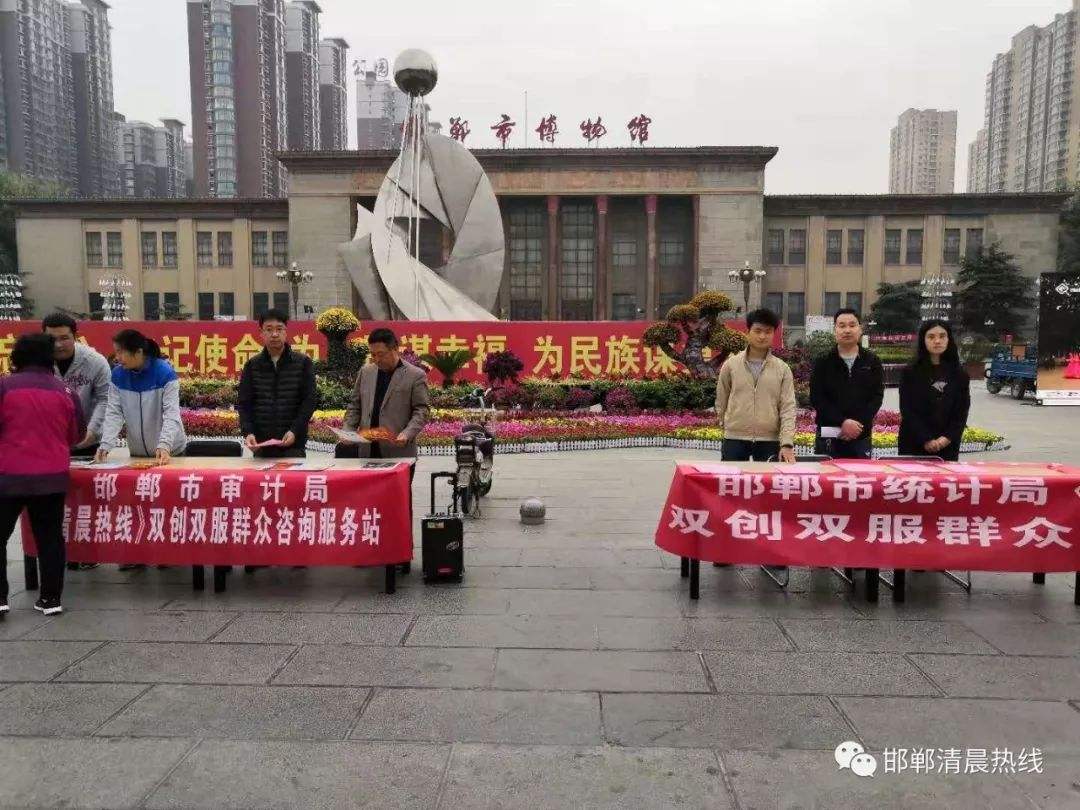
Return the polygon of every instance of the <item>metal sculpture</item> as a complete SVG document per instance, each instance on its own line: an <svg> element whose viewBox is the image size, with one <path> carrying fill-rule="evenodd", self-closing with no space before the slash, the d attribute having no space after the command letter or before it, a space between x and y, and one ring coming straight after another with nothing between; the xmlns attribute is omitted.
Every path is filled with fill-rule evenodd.
<svg viewBox="0 0 1080 810"><path fill-rule="evenodd" d="M435 87L438 72L433 59L423 51L412 49L404 52L394 61L394 81L410 98L409 114L404 126L401 150L381 186L373 211L357 207L357 226L353 240L339 248L351 278L371 316L376 319L401 318L413 320L497 320L492 314L504 269L504 239L501 214L491 183L472 154L455 140L428 132L427 106L422 99ZM420 260L420 221L436 220L453 235L453 248L443 266L431 269Z"/></svg>

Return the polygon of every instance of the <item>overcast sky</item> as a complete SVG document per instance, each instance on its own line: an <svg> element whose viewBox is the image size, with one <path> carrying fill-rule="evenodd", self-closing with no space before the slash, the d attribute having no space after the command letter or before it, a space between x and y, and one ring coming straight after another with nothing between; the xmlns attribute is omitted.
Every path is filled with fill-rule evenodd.
<svg viewBox="0 0 1080 810"><path fill-rule="evenodd" d="M351 45L350 58L393 57L405 47L423 47L433 53L440 68L439 84L429 98L434 121L460 115L470 121L469 147L498 146L490 127L505 111L519 123L511 143L523 146L526 90L531 146L537 143L533 130L544 113L558 115L560 146L584 146L577 124L600 114L609 131L603 146L629 145L625 122L642 111L653 119L650 145L776 145L781 150L765 171L768 193L886 193L890 131L899 113L908 107L958 109L957 192L966 189L967 146L982 123L985 78L995 54L1008 49L1012 35L1029 24L1045 25L1070 7L1069 0L760 0L756 3L726 0L551 0L531 5L517 0L414 0L410 3L320 0L322 36L343 36ZM185 0L111 0L116 107L130 119L191 118ZM350 142L355 143L355 88L350 85Z"/></svg>

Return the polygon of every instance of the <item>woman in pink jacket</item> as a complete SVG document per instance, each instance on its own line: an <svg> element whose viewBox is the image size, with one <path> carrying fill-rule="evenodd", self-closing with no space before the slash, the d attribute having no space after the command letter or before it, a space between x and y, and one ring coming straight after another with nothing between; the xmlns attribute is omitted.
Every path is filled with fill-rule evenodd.
<svg viewBox="0 0 1080 810"><path fill-rule="evenodd" d="M61 596L65 566L65 550L62 530L65 499L69 484L70 448L80 441L85 431L85 423L78 397L54 374L54 340L49 334L28 334L18 339L9 358L14 373L0 379L0 536L5 546L21 513L26 510L36 541L41 572L40 597L33 607L48 616L61 613ZM0 566L0 617L8 611L6 566Z"/></svg>

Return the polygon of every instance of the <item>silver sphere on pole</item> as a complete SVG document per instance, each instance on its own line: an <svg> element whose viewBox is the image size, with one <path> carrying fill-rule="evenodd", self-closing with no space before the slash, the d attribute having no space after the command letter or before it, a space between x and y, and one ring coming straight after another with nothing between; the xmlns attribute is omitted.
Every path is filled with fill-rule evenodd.
<svg viewBox="0 0 1080 810"><path fill-rule="evenodd" d="M406 49L396 57L393 67L393 73L395 82L400 89L409 96L426 96L435 87L438 77L438 71L434 58L423 49Z"/></svg>

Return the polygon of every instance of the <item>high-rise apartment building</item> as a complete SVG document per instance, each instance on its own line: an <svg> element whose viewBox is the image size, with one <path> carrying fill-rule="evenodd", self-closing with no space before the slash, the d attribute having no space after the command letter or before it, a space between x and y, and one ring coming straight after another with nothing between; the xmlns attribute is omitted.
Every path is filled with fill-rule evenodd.
<svg viewBox="0 0 1080 810"><path fill-rule="evenodd" d="M78 186L79 195L85 197L116 197L119 193L119 168L116 161L117 147L117 133L113 119L114 107L110 27L108 20L109 6L101 0L83 0L66 5L67 23L70 34L70 44Z"/></svg>
<svg viewBox="0 0 1080 810"><path fill-rule="evenodd" d="M404 122L408 114L409 98L388 78L381 77L376 70L362 70L357 82L357 148L362 150L371 149L396 149L400 147Z"/></svg>
<svg viewBox="0 0 1080 810"><path fill-rule="evenodd" d="M319 47L320 147L324 150L342 151L348 148L347 115L347 57L348 43L342 38L330 38L321 40Z"/></svg>
<svg viewBox="0 0 1080 810"><path fill-rule="evenodd" d="M985 137L977 138L969 149L969 189L978 192L1018 192L1063 189L1076 183L1080 166L1080 135L1076 131L1080 124L1080 62L1077 57L1077 23L1080 0L1074 0L1072 10L1055 16L1054 20L1044 27L1028 26L1013 37L1010 50L996 56L986 80L984 125Z"/></svg>
<svg viewBox="0 0 1080 810"><path fill-rule="evenodd" d="M977 132L975 140L968 147L968 173L966 189L969 193L985 191L987 184L987 130L983 128Z"/></svg>
<svg viewBox="0 0 1080 810"><path fill-rule="evenodd" d="M44 180L59 182L74 192L78 190L76 150L74 95L70 46L70 27L66 5L58 0L36 0L32 4L15 0L0 0L0 58L2 62L6 133L7 162L9 170Z"/></svg>
<svg viewBox="0 0 1080 810"><path fill-rule="evenodd" d="M908 109L899 116L897 124L891 131L889 194L924 194L953 193L954 187L957 112L949 111Z"/></svg>
<svg viewBox="0 0 1080 810"><path fill-rule="evenodd" d="M6 104L6 99L3 90L4 86L3 77L3 59L0 57L0 171L7 171L7 167Z"/></svg>
<svg viewBox="0 0 1080 810"><path fill-rule="evenodd" d="M274 155L286 148L285 5L283 0L188 0L188 24L195 186L197 196L224 197L278 197L286 192L286 174Z"/></svg>
<svg viewBox="0 0 1080 810"><path fill-rule="evenodd" d="M175 198L187 196L187 175L184 132L184 123L174 119L164 119L160 127L142 121L125 122L121 124L121 137L123 160L121 170L123 196L143 198Z"/></svg>
<svg viewBox="0 0 1080 810"><path fill-rule="evenodd" d="M312 0L295 0L286 6L286 65L287 147L292 150L311 151L321 149L320 76L320 46L319 17L321 10L318 4Z"/></svg>

